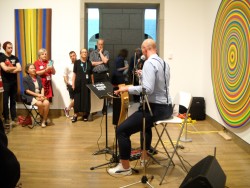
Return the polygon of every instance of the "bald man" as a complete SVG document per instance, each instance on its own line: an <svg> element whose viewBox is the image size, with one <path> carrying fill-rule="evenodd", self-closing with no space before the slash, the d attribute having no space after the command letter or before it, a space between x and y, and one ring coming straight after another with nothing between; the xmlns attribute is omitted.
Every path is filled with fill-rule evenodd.
<svg viewBox="0 0 250 188"><path fill-rule="evenodd" d="M142 153L141 162L142 166L148 157L146 151L150 149L152 138L152 132L153 122L171 117L173 112L171 98L169 92L170 69L168 64L161 59L157 54L156 44L154 40L150 39L146 39L142 44L141 47L143 55L147 58L144 64L143 69L138 72L140 76L141 81L142 85L136 86L124 86L115 91L115 94L119 94L121 92L128 92L131 94L135 94L140 95L143 89L147 95L148 101L153 114L153 116L151 116L146 103L145 118L146 150L143 150L142 143L141 144ZM143 114L142 110L138 110L124 121L117 129L117 134L119 149L120 159L120 163L115 167L108 170L111 175L131 175L132 172L129 161L131 152L131 145L130 136L135 133L143 131Z"/></svg>

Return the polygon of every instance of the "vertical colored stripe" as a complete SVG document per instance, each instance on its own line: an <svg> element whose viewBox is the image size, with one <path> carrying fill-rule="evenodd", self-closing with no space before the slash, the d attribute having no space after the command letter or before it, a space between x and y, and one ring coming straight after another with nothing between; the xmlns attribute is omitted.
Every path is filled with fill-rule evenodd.
<svg viewBox="0 0 250 188"><path fill-rule="evenodd" d="M21 39L20 33L20 29L19 16L18 12L19 13L16 9L15 12L15 18L16 16L15 23L15 29L16 35L15 33L16 37L15 35L16 42L14 43L16 43L15 48L16 49L15 52L19 59L21 66L23 65L22 57L21 48L21 42L20 37ZM19 81L20 85L18 89L18 90L22 90L19 88L23 88L23 84L22 81L23 75L21 71L20 76L20 81L21 79L20 83Z"/></svg>
<svg viewBox="0 0 250 188"><path fill-rule="evenodd" d="M16 55L19 59L22 66L23 70L20 75L19 81L21 89L23 88L22 79L25 74L24 70L27 63L32 63L37 60L38 56L38 50L45 47L48 52L48 57L50 60L51 50L51 21L52 9L16 9L14 13L15 13L15 43Z"/></svg>
<svg viewBox="0 0 250 188"><path fill-rule="evenodd" d="M46 48L46 17L47 13L46 15L46 9L44 9L43 12L42 27L42 48Z"/></svg>
<svg viewBox="0 0 250 188"><path fill-rule="evenodd" d="M21 46L20 31L19 16L18 12L19 11L15 10L15 17L16 17L15 21L16 37L16 45L17 49L16 53L19 58L22 59L21 50Z"/></svg>

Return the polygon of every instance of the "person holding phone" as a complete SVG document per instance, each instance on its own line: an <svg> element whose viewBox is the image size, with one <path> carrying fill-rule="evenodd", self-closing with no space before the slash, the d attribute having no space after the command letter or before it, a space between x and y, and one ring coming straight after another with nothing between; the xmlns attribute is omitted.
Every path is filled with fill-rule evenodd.
<svg viewBox="0 0 250 188"><path fill-rule="evenodd" d="M53 61L51 59L50 62L47 58L47 50L43 48L40 48L38 52L38 60L34 62L34 63L36 70L36 74L40 76L41 78L44 90L44 96L49 100L51 100L53 96L52 81L52 74L53 76L56 72L55 69L53 65Z"/></svg>

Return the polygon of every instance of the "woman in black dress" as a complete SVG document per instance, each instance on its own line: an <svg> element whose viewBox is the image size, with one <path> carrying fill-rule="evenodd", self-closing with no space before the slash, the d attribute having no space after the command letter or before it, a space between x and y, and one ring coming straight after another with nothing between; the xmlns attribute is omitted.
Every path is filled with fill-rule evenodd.
<svg viewBox="0 0 250 188"><path fill-rule="evenodd" d="M81 58L75 62L73 72L72 83L72 87L75 93L74 94L74 115L72 119L73 123L77 121L77 119L78 113L83 112L83 120L86 121L88 116L90 112L91 104L90 95L90 91L87 85L93 83L93 79L91 62L89 61L88 60L88 53L86 49L85 48L80 51L80 54Z"/></svg>

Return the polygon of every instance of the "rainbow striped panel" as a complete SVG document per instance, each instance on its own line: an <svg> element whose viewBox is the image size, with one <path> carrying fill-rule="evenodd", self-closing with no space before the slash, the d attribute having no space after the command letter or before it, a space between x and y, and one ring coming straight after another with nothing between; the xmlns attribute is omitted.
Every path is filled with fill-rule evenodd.
<svg viewBox="0 0 250 188"><path fill-rule="evenodd" d="M22 82L23 75L25 74L25 65L28 63L33 63L37 60L38 56L38 50L41 48L45 48L48 52L48 59L51 59L51 29L52 9L15 9L15 49L16 55L19 59L23 69L22 74L21 72L19 80L20 85L18 89L20 93L23 89Z"/></svg>
<svg viewBox="0 0 250 188"><path fill-rule="evenodd" d="M222 0L216 18L213 31L213 36L211 50L211 71L213 90L218 111L224 122L229 126L234 128L238 128L244 125L249 125L250 113L250 107L249 103L250 97L250 88L249 84L250 76L250 0Z"/></svg>

